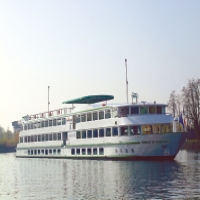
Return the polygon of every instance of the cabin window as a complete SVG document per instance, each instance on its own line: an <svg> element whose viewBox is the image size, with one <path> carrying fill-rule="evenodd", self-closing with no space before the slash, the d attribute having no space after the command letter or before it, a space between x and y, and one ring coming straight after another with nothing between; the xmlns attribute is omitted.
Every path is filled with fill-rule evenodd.
<svg viewBox="0 0 200 200"><path fill-rule="evenodd" d="M84 147L82 150L82 155L86 155L86 151Z"/></svg>
<svg viewBox="0 0 200 200"><path fill-rule="evenodd" d="M49 141L52 141L52 134L50 132L49 137Z"/></svg>
<svg viewBox="0 0 200 200"><path fill-rule="evenodd" d="M141 134L141 126L131 126L130 129L130 134L132 135Z"/></svg>
<svg viewBox="0 0 200 200"><path fill-rule="evenodd" d="M49 120L49 127L52 126L52 120Z"/></svg>
<svg viewBox="0 0 200 200"><path fill-rule="evenodd" d="M77 115L76 118L76 123L79 123L80 121L80 115Z"/></svg>
<svg viewBox="0 0 200 200"><path fill-rule="evenodd" d="M48 127L48 121L45 121L45 127Z"/></svg>
<svg viewBox="0 0 200 200"><path fill-rule="evenodd" d="M33 123L31 123L31 129L33 129Z"/></svg>
<svg viewBox="0 0 200 200"><path fill-rule="evenodd" d="M149 134L153 133L153 129L152 125L142 125L142 133L145 134Z"/></svg>
<svg viewBox="0 0 200 200"><path fill-rule="evenodd" d="M20 143L23 143L23 137L20 137Z"/></svg>
<svg viewBox="0 0 200 200"><path fill-rule="evenodd" d="M127 126L125 127L120 127L121 131L121 135L124 136L128 135L128 127Z"/></svg>
<svg viewBox="0 0 200 200"><path fill-rule="evenodd" d="M38 128L42 127L41 126L41 123L39 121L38 123Z"/></svg>
<svg viewBox="0 0 200 200"><path fill-rule="evenodd" d="M28 150L28 155L30 155L30 150Z"/></svg>
<svg viewBox="0 0 200 200"><path fill-rule="evenodd" d="M34 136L31 136L31 142L34 142Z"/></svg>
<svg viewBox="0 0 200 200"><path fill-rule="evenodd" d="M81 117L81 122L85 122L86 120L86 114L82 114Z"/></svg>
<svg viewBox="0 0 200 200"><path fill-rule="evenodd" d="M162 107L162 114L165 114L166 113L165 108L166 107Z"/></svg>
<svg viewBox="0 0 200 200"><path fill-rule="evenodd" d="M40 150L38 148L38 155L40 155Z"/></svg>
<svg viewBox="0 0 200 200"><path fill-rule="evenodd" d="M98 129L94 129L93 132L93 138L97 138L98 136Z"/></svg>
<svg viewBox="0 0 200 200"><path fill-rule="evenodd" d="M25 143L27 143L27 136L25 136Z"/></svg>
<svg viewBox="0 0 200 200"><path fill-rule="evenodd" d="M41 150L41 155L44 155L44 150Z"/></svg>
<svg viewBox="0 0 200 200"><path fill-rule="evenodd" d="M49 149L49 153L51 156L52 152L52 149Z"/></svg>
<svg viewBox="0 0 200 200"><path fill-rule="evenodd" d="M85 139L86 137L86 130L83 130L82 133L82 139Z"/></svg>
<svg viewBox="0 0 200 200"><path fill-rule="evenodd" d="M41 140L41 135L38 135L38 142L42 141Z"/></svg>
<svg viewBox="0 0 200 200"><path fill-rule="evenodd" d="M80 149L76 149L76 154L79 155L80 155Z"/></svg>
<svg viewBox="0 0 200 200"><path fill-rule="evenodd" d="M34 150L34 155L37 155L37 150Z"/></svg>
<svg viewBox="0 0 200 200"><path fill-rule="evenodd" d="M93 115L93 121L98 120L98 117L97 112L94 112Z"/></svg>
<svg viewBox="0 0 200 200"><path fill-rule="evenodd" d="M112 117L115 117L113 118L118 117L118 109L116 108L115 107L112 111Z"/></svg>
<svg viewBox="0 0 200 200"><path fill-rule="evenodd" d="M97 155L97 148L93 148L93 155Z"/></svg>
<svg viewBox="0 0 200 200"><path fill-rule="evenodd" d="M56 149L53 149L53 154L56 155Z"/></svg>
<svg viewBox="0 0 200 200"><path fill-rule="evenodd" d="M61 140L61 133L58 133L58 140Z"/></svg>
<svg viewBox="0 0 200 200"><path fill-rule="evenodd" d="M99 137L104 137L104 129L102 128L103 129L99 129Z"/></svg>
<svg viewBox="0 0 200 200"><path fill-rule="evenodd" d="M53 139L54 141L57 140L57 133L53 133Z"/></svg>
<svg viewBox="0 0 200 200"><path fill-rule="evenodd" d="M111 135L111 128L106 128L106 137L110 137Z"/></svg>
<svg viewBox="0 0 200 200"><path fill-rule="evenodd" d="M92 138L92 130L87 130L87 138Z"/></svg>
<svg viewBox="0 0 200 200"><path fill-rule="evenodd" d="M104 148L99 148L99 155L104 155Z"/></svg>
<svg viewBox="0 0 200 200"><path fill-rule="evenodd" d="M90 147L89 149L88 147L87 151L87 155L91 155L92 152Z"/></svg>
<svg viewBox="0 0 200 200"><path fill-rule="evenodd" d="M61 118L60 118L58 119L57 120L57 125L61 125Z"/></svg>
<svg viewBox="0 0 200 200"><path fill-rule="evenodd" d="M129 115L129 107L125 107L123 108L124 110L124 115Z"/></svg>
<svg viewBox="0 0 200 200"><path fill-rule="evenodd" d="M35 142L37 142L37 135L35 135Z"/></svg>
<svg viewBox="0 0 200 200"><path fill-rule="evenodd" d="M76 133L76 138L79 139L81 138L81 133L82 132L78 131Z"/></svg>
<svg viewBox="0 0 200 200"><path fill-rule="evenodd" d="M27 124L24 125L24 130L27 130Z"/></svg>
<svg viewBox="0 0 200 200"><path fill-rule="evenodd" d="M111 118L111 114L110 110L105 110L105 119Z"/></svg>
<svg viewBox="0 0 200 200"><path fill-rule="evenodd" d="M37 127L37 123L34 123L34 127L32 128L36 129Z"/></svg>
<svg viewBox="0 0 200 200"><path fill-rule="evenodd" d="M61 154L61 150L59 148L57 151L58 156L59 155Z"/></svg>
<svg viewBox="0 0 200 200"><path fill-rule="evenodd" d="M44 141L44 135L42 135L42 141Z"/></svg>
<svg viewBox="0 0 200 200"><path fill-rule="evenodd" d="M148 114L148 107L144 106L141 106L140 109L140 114Z"/></svg>
<svg viewBox="0 0 200 200"><path fill-rule="evenodd" d="M100 111L99 114L99 120L104 119L104 111Z"/></svg>
<svg viewBox="0 0 200 200"><path fill-rule="evenodd" d="M66 123L66 118L62 118L62 125L65 125Z"/></svg>
<svg viewBox="0 0 200 200"><path fill-rule="evenodd" d="M44 121L41 122L41 126L43 129L44 125Z"/></svg>
<svg viewBox="0 0 200 200"><path fill-rule="evenodd" d="M28 124L28 131L30 128L30 124Z"/></svg>
<svg viewBox="0 0 200 200"><path fill-rule="evenodd" d="M92 113L87 113L87 121L91 121L92 119Z"/></svg>
<svg viewBox="0 0 200 200"><path fill-rule="evenodd" d="M137 107L131 107L131 114L139 114L139 108Z"/></svg>
<svg viewBox="0 0 200 200"><path fill-rule="evenodd" d="M162 114L162 107L161 106L157 106L156 108L157 110L157 114Z"/></svg>
<svg viewBox="0 0 200 200"><path fill-rule="evenodd" d="M32 141L31 140L31 137L29 135L28 137L28 142Z"/></svg>
<svg viewBox="0 0 200 200"><path fill-rule="evenodd" d="M48 134L45 134L45 141L48 141Z"/></svg>
<svg viewBox="0 0 200 200"><path fill-rule="evenodd" d="M71 149L71 155L75 155L75 149Z"/></svg>
<svg viewBox="0 0 200 200"><path fill-rule="evenodd" d="M112 136L118 136L118 127L113 127L112 130Z"/></svg>
<svg viewBox="0 0 200 200"><path fill-rule="evenodd" d="M33 150L31 150L31 155L33 155Z"/></svg>
<svg viewBox="0 0 200 200"><path fill-rule="evenodd" d="M48 149L45 150L45 155L48 155Z"/></svg>
<svg viewBox="0 0 200 200"><path fill-rule="evenodd" d="M156 107L154 106L150 106L149 109L149 114L154 114L156 111Z"/></svg>
<svg viewBox="0 0 200 200"><path fill-rule="evenodd" d="M53 119L53 126L56 126L56 119Z"/></svg>

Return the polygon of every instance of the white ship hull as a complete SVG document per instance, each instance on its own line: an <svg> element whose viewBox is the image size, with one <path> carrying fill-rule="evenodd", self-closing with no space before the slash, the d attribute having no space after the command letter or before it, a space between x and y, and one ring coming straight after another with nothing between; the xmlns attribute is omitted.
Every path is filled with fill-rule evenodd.
<svg viewBox="0 0 200 200"><path fill-rule="evenodd" d="M114 137L98 139L85 139L84 141L80 141L73 142L67 141L64 147L62 141L58 141L48 142L42 142L38 145L39 144L30 144L26 147L18 147L16 151L16 157L29 157L58 158L66 158L89 159L104 159L137 160L173 160L176 156L178 152L183 144L188 134L184 132L178 132L174 133L156 134L142 135ZM85 149L85 155L80 154L82 149ZM97 155L93 154L93 149L97 149ZM103 155L100 155L99 149L103 149ZM75 151L80 148L80 152L78 155ZM91 149L88 156L87 149ZM73 148L74 150L74 155L71 154ZM40 150L40 155L38 155L38 150ZM53 150L57 150L54 155ZM58 154L57 152L58 148L60 150ZM41 152L43 149L43 155Z"/></svg>

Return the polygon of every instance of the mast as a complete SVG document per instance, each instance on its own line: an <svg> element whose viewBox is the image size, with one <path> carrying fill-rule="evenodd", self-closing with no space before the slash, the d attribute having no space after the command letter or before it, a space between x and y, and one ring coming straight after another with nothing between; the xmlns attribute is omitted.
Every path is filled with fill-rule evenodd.
<svg viewBox="0 0 200 200"><path fill-rule="evenodd" d="M128 104L128 86L127 73L127 59L125 59L125 63L126 73L126 92L127 102Z"/></svg>

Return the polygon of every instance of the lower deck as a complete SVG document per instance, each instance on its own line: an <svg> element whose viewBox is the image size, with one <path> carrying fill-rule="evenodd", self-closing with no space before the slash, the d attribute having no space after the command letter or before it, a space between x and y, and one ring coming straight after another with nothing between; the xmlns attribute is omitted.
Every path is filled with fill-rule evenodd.
<svg viewBox="0 0 200 200"><path fill-rule="evenodd" d="M126 137L116 138L115 142L111 143L106 141L99 143L85 143L67 142L65 146L63 145L47 146L48 144L47 142L45 146L34 146L18 147L16 153L16 157L31 157L54 158L62 158L101 159L126 159L130 160L139 159L165 159L173 159L179 151L187 136L187 133L170 133L168 134L158 134L146 135L134 137Z"/></svg>

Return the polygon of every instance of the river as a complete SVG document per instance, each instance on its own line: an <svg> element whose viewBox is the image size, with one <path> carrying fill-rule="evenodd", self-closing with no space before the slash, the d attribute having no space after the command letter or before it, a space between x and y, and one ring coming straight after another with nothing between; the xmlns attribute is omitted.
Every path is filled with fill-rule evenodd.
<svg viewBox="0 0 200 200"><path fill-rule="evenodd" d="M37 200L47 199L51 200L56 199L116 199L200 199L200 153L190 152L182 149L178 154L174 161L162 161L158 162L154 161L115 161L93 160L50 159L26 158L16 158L14 153L0 154L0 199L5 200L19 199L20 200Z"/></svg>

